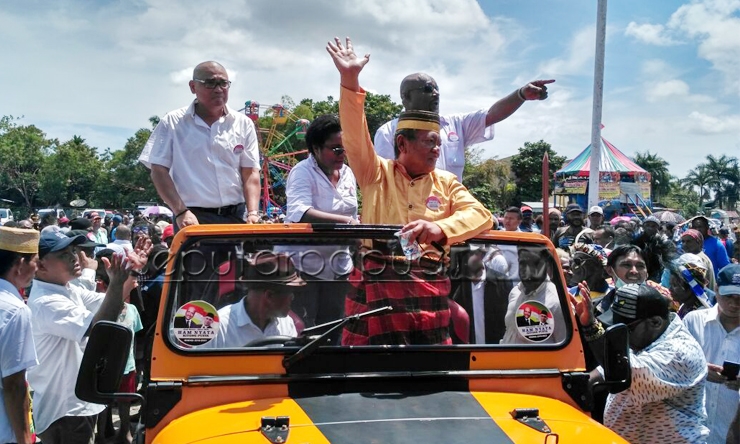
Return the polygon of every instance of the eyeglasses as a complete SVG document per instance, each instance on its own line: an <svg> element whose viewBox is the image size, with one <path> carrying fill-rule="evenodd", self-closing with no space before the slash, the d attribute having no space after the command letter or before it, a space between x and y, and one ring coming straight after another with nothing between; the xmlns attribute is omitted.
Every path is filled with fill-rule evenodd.
<svg viewBox="0 0 740 444"><path fill-rule="evenodd" d="M409 89L409 91L421 90L425 93L430 94L434 92L435 91L439 92L439 90L437 86L433 84L429 83L428 83L423 86Z"/></svg>
<svg viewBox="0 0 740 444"><path fill-rule="evenodd" d="M324 146L324 148L326 148L330 150L336 155L342 155L346 150L342 147L328 147Z"/></svg>
<svg viewBox="0 0 740 444"><path fill-rule="evenodd" d="M437 136L437 138L432 138L424 140L418 139L417 139L421 145L430 150L440 145L440 140Z"/></svg>
<svg viewBox="0 0 740 444"><path fill-rule="evenodd" d="M217 87L221 87L222 89L226 89L230 88L231 81L219 79L209 79L205 80L199 79L193 79L193 81L203 84L205 88L210 89L214 89Z"/></svg>

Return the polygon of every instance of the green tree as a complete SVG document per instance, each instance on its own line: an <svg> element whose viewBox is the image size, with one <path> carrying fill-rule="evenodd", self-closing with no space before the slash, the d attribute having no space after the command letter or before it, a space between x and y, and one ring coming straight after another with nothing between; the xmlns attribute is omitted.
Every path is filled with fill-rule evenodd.
<svg viewBox="0 0 740 444"><path fill-rule="evenodd" d="M663 196L670 192L671 188L671 181L672 177L668 169L669 163L664 159L656 154L651 153L649 150L644 153L638 152L634 159L635 163L647 171L651 174L651 194L653 202L659 201L661 196Z"/></svg>
<svg viewBox="0 0 740 444"><path fill-rule="evenodd" d="M698 193L696 193L699 210L703 208L704 199L707 195L708 191L708 186L711 181L711 174L708 170L706 164L701 164L689 171L686 177L681 180L681 184L685 186L688 190L694 190L694 188L698 188Z"/></svg>
<svg viewBox="0 0 740 444"><path fill-rule="evenodd" d="M508 164L494 158L482 159L482 149L466 149L463 181L471 193L492 212L509 206L516 195L516 186L511 176L511 171Z"/></svg>
<svg viewBox="0 0 740 444"><path fill-rule="evenodd" d="M724 203L735 203L737 200L738 181L740 181L740 171L738 171L738 158L722 155L716 158L713 154L706 157L706 166L709 173L710 180L708 185L714 192L715 205L721 208L725 208Z"/></svg>
<svg viewBox="0 0 740 444"><path fill-rule="evenodd" d="M669 208L674 208L680 210L686 216L690 217L698 213L700 207L698 203L699 197L697 192L690 187L686 187L680 180L675 180L670 183L668 193L665 194L662 200L663 205Z"/></svg>
<svg viewBox="0 0 740 444"><path fill-rule="evenodd" d="M103 156L104 165L104 172L98 176L97 187L97 192L92 200L96 206L119 208L131 208L136 201L156 201L160 200L151 180L149 170L137 160L151 133L149 129L142 128L136 132L134 136L129 138L122 150L112 152L108 149Z"/></svg>
<svg viewBox="0 0 740 444"><path fill-rule="evenodd" d="M47 206L52 206L57 204L66 205L72 200L82 198L88 200L95 191L98 177L103 171L103 161L98 157L96 149L88 145L82 137L75 136L70 140L57 146L51 154L45 158L40 173L40 184L39 195L46 202Z"/></svg>
<svg viewBox="0 0 740 444"><path fill-rule="evenodd" d="M545 152L548 152L549 160L549 172L550 190L553 190L553 177L555 172L562 166L566 159L564 156L558 156L556 152L552 150L551 145L543 140L536 142L525 142L524 147L519 147L519 153L512 157L511 166L511 170L516 177L517 192L516 197L519 202L524 201L538 201L542 199L542 160Z"/></svg>
<svg viewBox="0 0 740 444"><path fill-rule="evenodd" d="M33 208L39 190L40 174L46 156L58 141L47 139L44 133L34 125L22 126L15 124L12 116L5 116L0 121L0 191L4 191L7 195L9 200L20 201L30 212Z"/></svg>

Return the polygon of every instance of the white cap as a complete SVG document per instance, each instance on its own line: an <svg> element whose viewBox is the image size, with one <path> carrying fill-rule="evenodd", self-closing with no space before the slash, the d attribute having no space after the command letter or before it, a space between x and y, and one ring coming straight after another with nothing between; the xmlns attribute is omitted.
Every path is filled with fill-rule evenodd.
<svg viewBox="0 0 740 444"><path fill-rule="evenodd" d="M599 206L592 206L589 211L588 213L589 217L591 214L597 213L603 215L603 209Z"/></svg>

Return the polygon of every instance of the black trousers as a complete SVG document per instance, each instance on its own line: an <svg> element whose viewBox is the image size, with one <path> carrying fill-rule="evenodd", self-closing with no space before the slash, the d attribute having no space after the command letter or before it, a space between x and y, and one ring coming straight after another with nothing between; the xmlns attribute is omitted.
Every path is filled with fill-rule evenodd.
<svg viewBox="0 0 740 444"><path fill-rule="evenodd" d="M90 416L66 416L58 419L51 424L48 428L38 435L43 444L94 444L94 430L98 414Z"/></svg>

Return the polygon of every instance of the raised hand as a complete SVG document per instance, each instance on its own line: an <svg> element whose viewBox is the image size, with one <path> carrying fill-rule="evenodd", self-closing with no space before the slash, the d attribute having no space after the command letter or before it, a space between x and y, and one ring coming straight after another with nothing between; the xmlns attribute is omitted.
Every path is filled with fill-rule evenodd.
<svg viewBox="0 0 740 444"><path fill-rule="evenodd" d="M124 282L128 279L129 274L128 267L128 259L121 254L112 254L110 261L108 258L104 257L102 259L109 277L110 281L109 287L115 284L122 286Z"/></svg>
<svg viewBox="0 0 740 444"><path fill-rule="evenodd" d="M348 36L344 47L339 38L335 37L333 42L328 42L326 49L332 58L340 74L342 86L353 91L359 91L359 82L358 80L359 74L365 65L369 62L370 54L366 54L361 58L356 55L353 48L351 40Z"/></svg>
<svg viewBox="0 0 740 444"><path fill-rule="evenodd" d="M579 294L580 298L572 295L569 295L572 304L579 321L582 326L586 326L590 325L596 320L593 311L593 304L590 295L590 290L586 282L584 281L578 284Z"/></svg>
<svg viewBox="0 0 740 444"><path fill-rule="evenodd" d="M544 100L548 97L547 86L545 85L555 82L554 78L547 80L537 80L530 82L519 90L526 100Z"/></svg>

